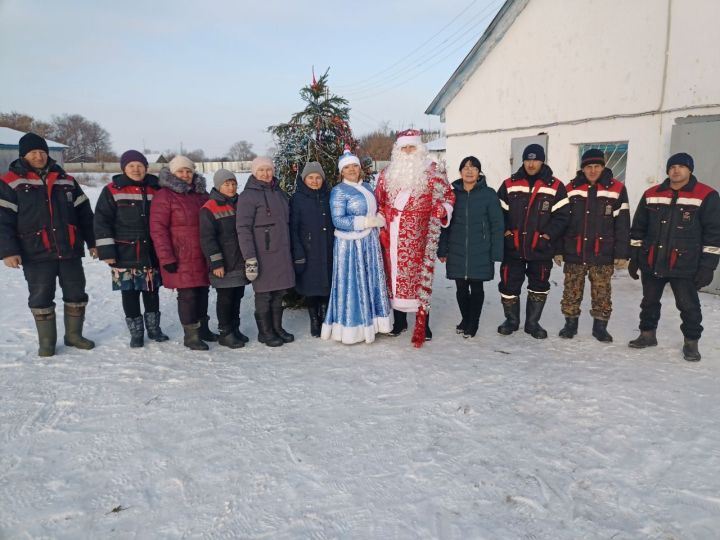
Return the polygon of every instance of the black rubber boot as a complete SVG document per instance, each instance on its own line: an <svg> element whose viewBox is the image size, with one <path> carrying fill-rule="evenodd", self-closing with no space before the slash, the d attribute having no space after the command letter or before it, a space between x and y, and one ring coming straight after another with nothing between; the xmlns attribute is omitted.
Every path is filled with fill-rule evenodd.
<svg viewBox="0 0 720 540"><path fill-rule="evenodd" d="M275 334L272 325L271 315L269 312L260 314L256 313L255 317L258 329L258 341L270 347L276 347L281 346L285 343L280 337Z"/></svg>
<svg viewBox="0 0 720 540"><path fill-rule="evenodd" d="M232 322L233 333L234 333L236 337L244 343L249 343L249 338L240 331L240 318L235 318Z"/></svg>
<svg viewBox="0 0 720 540"><path fill-rule="evenodd" d="M70 346L85 350L92 350L95 346L94 342L82 336L83 327L85 316L85 305L65 303L64 308L64 315L65 331L64 342L66 346Z"/></svg>
<svg viewBox="0 0 720 540"><path fill-rule="evenodd" d="M592 335L600 342L608 343L613 342L613 337L608 333L607 329L608 321L604 320L594 319L592 331Z"/></svg>
<svg viewBox="0 0 720 540"><path fill-rule="evenodd" d="M284 309L281 305L279 306L272 306L272 326L275 333L285 343L289 343L294 341L294 335L285 331L282 327L282 318Z"/></svg>
<svg viewBox="0 0 720 540"><path fill-rule="evenodd" d="M38 335L39 348L38 351L38 356L43 357L49 357L54 355L57 341L56 317L54 307L43 310L38 310L33 312Z"/></svg>
<svg viewBox="0 0 720 540"><path fill-rule="evenodd" d="M566 339L571 339L577 334L578 328L578 317L565 317L565 325L559 332L559 336Z"/></svg>
<svg viewBox="0 0 720 540"><path fill-rule="evenodd" d="M529 292L528 295L526 305L526 316L524 328L524 331L536 339L543 339L547 338L547 332L539 323L545 304L547 298L547 294L541 294Z"/></svg>
<svg viewBox="0 0 720 540"><path fill-rule="evenodd" d="M631 340L628 344L629 347L634 348L640 349L655 346L658 344L656 337L656 330L654 329L652 330L642 330L639 336L635 340Z"/></svg>
<svg viewBox="0 0 720 540"><path fill-rule="evenodd" d="M131 337L130 342L130 348L139 348L144 346L144 335L145 331L143 323L143 316L139 316L134 318L127 317L125 319Z"/></svg>
<svg viewBox="0 0 720 540"><path fill-rule="evenodd" d="M209 346L200 337L200 322L187 325L183 325L184 334L184 338L183 342L185 347L195 351L205 351L209 350Z"/></svg>
<svg viewBox="0 0 720 540"><path fill-rule="evenodd" d="M519 326L520 306L518 297L506 298L501 299L506 320L498 327L498 333L505 335L509 335L518 330Z"/></svg>
<svg viewBox="0 0 720 540"><path fill-rule="evenodd" d="M467 339L470 338L475 337L479 327L479 321L481 314L482 309L482 305L478 306L471 305L468 308L469 319L466 324L463 334L463 338Z"/></svg>
<svg viewBox="0 0 720 540"><path fill-rule="evenodd" d="M199 335L201 340L208 342L214 342L218 341L219 336L211 331L209 328L209 316L206 315L200 318L200 328Z"/></svg>
<svg viewBox="0 0 720 540"><path fill-rule="evenodd" d="M219 336L218 343L222 346L228 347L232 349L236 349L244 347L244 342L236 336L231 326L219 326Z"/></svg>
<svg viewBox="0 0 720 540"><path fill-rule="evenodd" d="M388 335L393 337L397 337L408 329L407 314L408 313L396 310L393 310L393 316L394 320L393 327Z"/></svg>
<svg viewBox="0 0 720 540"><path fill-rule="evenodd" d="M312 337L320 337L321 330L321 326L322 322L319 315L319 305L316 303L308 305L308 310L310 321L310 332Z"/></svg>
<svg viewBox="0 0 720 540"><path fill-rule="evenodd" d="M321 301L318 306L318 316L319 316L321 328L325 320L327 312L328 305L327 301Z"/></svg>
<svg viewBox="0 0 720 540"><path fill-rule="evenodd" d="M433 335L429 325L430 316L429 312L426 316L425 331L425 341L431 341L433 337Z"/></svg>
<svg viewBox="0 0 720 540"><path fill-rule="evenodd" d="M683 354L685 361L696 362L701 360L701 355L698 348L698 340L691 340L685 337L683 348Z"/></svg>
<svg viewBox="0 0 720 540"><path fill-rule="evenodd" d="M145 326L147 330L148 339L158 342L163 342L169 340L168 336L163 333L160 327L160 312L146 312L144 315Z"/></svg>

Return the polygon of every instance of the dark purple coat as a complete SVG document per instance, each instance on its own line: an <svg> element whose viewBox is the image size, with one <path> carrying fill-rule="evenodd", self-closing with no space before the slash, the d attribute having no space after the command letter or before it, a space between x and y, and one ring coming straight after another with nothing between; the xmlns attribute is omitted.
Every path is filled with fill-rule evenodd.
<svg viewBox="0 0 720 540"><path fill-rule="evenodd" d="M200 210L208 199L204 177L195 174L191 184L184 183L165 168L159 173L159 183L162 188L154 197L150 217L150 230L156 253L160 262L163 285L167 288L176 289L209 286L208 267L200 245L199 220ZM173 273L167 271L164 266L172 263L177 263L177 272Z"/></svg>

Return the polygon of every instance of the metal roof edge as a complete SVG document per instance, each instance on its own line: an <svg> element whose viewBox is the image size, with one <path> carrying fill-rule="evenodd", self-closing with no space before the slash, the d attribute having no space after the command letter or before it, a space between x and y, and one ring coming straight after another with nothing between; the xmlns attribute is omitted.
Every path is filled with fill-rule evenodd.
<svg viewBox="0 0 720 540"><path fill-rule="evenodd" d="M425 111L425 114L444 116L445 108L450 101L457 95L469 78L482 63L530 1L531 0L507 0L496 15L476 44L466 56Z"/></svg>

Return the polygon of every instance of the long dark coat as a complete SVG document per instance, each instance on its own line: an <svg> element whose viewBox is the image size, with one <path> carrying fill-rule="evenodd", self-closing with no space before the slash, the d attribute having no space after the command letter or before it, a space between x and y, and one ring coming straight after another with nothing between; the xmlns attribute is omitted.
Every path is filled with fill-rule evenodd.
<svg viewBox="0 0 720 540"><path fill-rule="evenodd" d="M289 204L287 195L280 189L278 180L274 178L271 182L263 182L250 175L243 191L238 197L236 226L239 245L245 260L257 258L259 276L252 282L255 293L261 293L289 289L295 286L295 275L292 262L289 226Z"/></svg>
<svg viewBox="0 0 720 540"><path fill-rule="evenodd" d="M484 176L481 176L472 190L468 192L464 189L462 179L455 180L452 185L455 195L455 204L450 225L442 230L438 250L438 257L447 257L446 268L448 279L469 279L487 281L494 279L494 262L503 260L503 250L504 218L497 194L492 188L488 187Z"/></svg>
<svg viewBox="0 0 720 540"><path fill-rule="evenodd" d="M320 189L314 190L309 187L298 177L295 194L290 199L292 254L296 272L296 291L305 296L328 296L330 292L332 276L334 232L329 203L330 190L325 180Z"/></svg>
<svg viewBox="0 0 720 540"><path fill-rule="evenodd" d="M204 177L195 174L191 183L187 184L176 177L166 168L159 173L159 185L163 188L154 196L150 221L151 235L160 264L163 284L166 288L176 289L209 286L208 267L200 246L199 219L200 210L208 199ZM168 272L164 266L175 262L178 266L176 273Z"/></svg>

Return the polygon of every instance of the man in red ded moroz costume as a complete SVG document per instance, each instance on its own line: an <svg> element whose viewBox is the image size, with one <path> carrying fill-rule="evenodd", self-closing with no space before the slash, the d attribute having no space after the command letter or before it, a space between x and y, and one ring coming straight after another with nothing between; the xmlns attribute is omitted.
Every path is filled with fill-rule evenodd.
<svg viewBox="0 0 720 540"><path fill-rule="evenodd" d="M450 223L455 197L445 175L436 162L430 160L418 130L407 130L400 133L393 147L390 164L381 172L375 191L379 212L387 222L380 235L394 316L394 324L390 335L397 336L408 328L407 312L417 312L412 342L417 348L432 338L429 323L430 301L435 260L440 230Z"/></svg>

